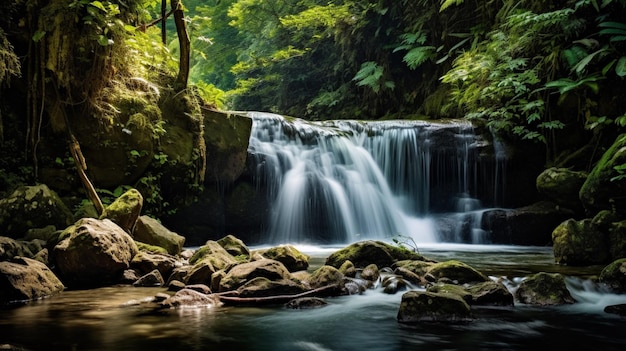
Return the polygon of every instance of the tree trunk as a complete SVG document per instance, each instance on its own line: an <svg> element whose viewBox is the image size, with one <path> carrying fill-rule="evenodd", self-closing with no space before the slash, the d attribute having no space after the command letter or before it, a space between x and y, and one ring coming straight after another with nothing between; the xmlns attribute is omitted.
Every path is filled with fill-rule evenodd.
<svg viewBox="0 0 626 351"><path fill-rule="evenodd" d="M185 21L182 3L178 0L171 0L171 4L174 16L179 42L180 53L179 62L179 70L175 85L176 90L180 91L186 88L189 74L190 54L190 41Z"/></svg>

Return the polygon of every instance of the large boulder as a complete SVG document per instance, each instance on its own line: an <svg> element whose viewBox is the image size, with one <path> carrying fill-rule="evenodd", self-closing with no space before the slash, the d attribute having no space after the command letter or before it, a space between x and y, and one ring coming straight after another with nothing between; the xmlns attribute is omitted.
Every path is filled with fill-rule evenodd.
<svg viewBox="0 0 626 351"><path fill-rule="evenodd" d="M225 276L220 280L219 287L219 292L235 290L257 277L263 277L272 281L283 280L289 280L291 277L289 272L281 262L268 259L264 259L240 264L231 268Z"/></svg>
<svg viewBox="0 0 626 351"><path fill-rule="evenodd" d="M30 301L50 296L62 291L66 288L56 275L44 264L32 259L21 257L15 257L9 261L0 262L0 306Z"/></svg>
<svg viewBox="0 0 626 351"><path fill-rule="evenodd" d="M559 305L576 303L576 301L571 295L566 286L565 279L561 274L557 273L550 274L550 273L541 272L528 277L522 281L515 291L514 296L520 303L545 306L550 305Z"/></svg>
<svg viewBox="0 0 626 351"><path fill-rule="evenodd" d="M137 247L131 236L109 219L100 220L91 218L82 218L73 225L67 228L62 235L64 239L54 247L53 255L62 279L69 287L92 287L103 286L120 281L123 273L129 267L132 260L138 251Z"/></svg>
<svg viewBox="0 0 626 351"><path fill-rule="evenodd" d="M621 221L612 223L608 233L609 247L609 252L611 260L616 260L622 258L626 258L626 220Z"/></svg>
<svg viewBox="0 0 626 351"><path fill-rule="evenodd" d="M135 240L141 242L151 245L162 247L171 255L178 255L182 250L185 241L185 237L169 230L158 221L151 217L144 215L138 218L132 235Z"/></svg>
<svg viewBox="0 0 626 351"><path fill-rule="evenodd" d="M609 263L610 256L607 235L599 230L598 226L590 219L586 219L579 221L573 219L569 219L555 228L552 234L553 248L555 263L579 266Z"/></svg>
<svg viewBox="0 0 626 351"><path fill-rule="evenodd" d="M402 295L401 303L397 315L398 322L403 323L442 322L453 323L473 321L470 305L459 296L455 294L439 293L416 291L408 291Z"/></svg>
<svg viewBox="0 0 626 351"><path fill-rule="evenodd" d="M61 200L56 192L53 191L43 184L32 186L23 186L18 188L8 197L0 200L0 234L13 238L20 238L24 237L29 229L46 227L52 225L58 228L65 228L73 223L74 219L72 213Z"/></svg>
<svg viewBox="0 0 626 351"><path fill-rule="evenodd" d="M536 183L537 189L539 193L559 206L574 210L581 213L583 209L579 196L580 190L587 178L588 174L583 171L576 171L566 168L551 167L542 172L537 178Z"/></svg>
<svg viewBox="0 0 626 351"><path fill-rule="evenodd" d="M626 214L626 197L622 195L626 193L626 179L617 169L624 164L626 164L626 134L622 134L616 138L613 145L606 151L590 173L580 190L579 195L583 205L587 213L592 216L602 210L613 210L622 215Z"/></svg>
<svg viewBox="0 0 626 351"><path fill-rule="evenodd" d="M289 271L293 272L307 269L309 265L309 256L301 252L295 247L292 245L282 245L278 246L272 247L262 252L262 254L264 257L282 262Z"/></svg>

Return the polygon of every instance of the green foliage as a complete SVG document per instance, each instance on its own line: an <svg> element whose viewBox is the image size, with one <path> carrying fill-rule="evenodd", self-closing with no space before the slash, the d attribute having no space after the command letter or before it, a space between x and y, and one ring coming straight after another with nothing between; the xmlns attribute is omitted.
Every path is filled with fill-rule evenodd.
<svg viewBox="0 0 626 351"><path fill-rule="evenodd" d="M19 76L21 73L21 67L19 59L13 50L13 47L6 37L1 27L0 30L0 87L2 87L5 83L7 86L10 81L11 76Z"/></svg>
<svg viewBox="0 0 626 351"><path fill-rule="evenodd" d="M372 89L376 93L380 92L383 89L393 89L395 86L393 82L385 79L384 74L384 68L378 65L376 62L369 61L363 63L360 70L357 73L353 79L358 86L366 86Z"/></svg>
<svg viewBox="0 0 626 351"><path fill-rule="evenodd" d="M426 46L422 45L426 42L427 37L422 31L415 33L406 33L401 35L402 42L400 46L396 47L392 52L396 52L402 50L406 50L407 52L403 58L403 60L412 71L428 60L433 58L435 53L435 46Z"/></svg>

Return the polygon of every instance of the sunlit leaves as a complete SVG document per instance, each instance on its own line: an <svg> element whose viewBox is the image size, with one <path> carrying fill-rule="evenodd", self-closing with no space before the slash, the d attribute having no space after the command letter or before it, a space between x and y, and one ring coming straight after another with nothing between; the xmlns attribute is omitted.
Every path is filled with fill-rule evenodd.
<svg viewBox="0 0 626 351"><path fill-rule="evenodd" d="M366 86L372 89L376 93L380 92L384 88L390 89L394 89L395 85L392 81L384 80L384 68L375 62L369 61L363 63L360 70L357 73L353 79L358 86Z"/></svg>

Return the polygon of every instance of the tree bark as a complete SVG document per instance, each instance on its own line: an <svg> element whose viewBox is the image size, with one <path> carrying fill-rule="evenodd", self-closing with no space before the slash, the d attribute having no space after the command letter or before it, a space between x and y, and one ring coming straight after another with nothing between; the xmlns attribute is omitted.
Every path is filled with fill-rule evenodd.
<svg viewBox="0 0 626 351"><path fill-rule="evenodd" d="M190 40L184 18L183 6L180 0L171 0L171 4L174 16L179 42L180 53L179 60L179 70L175 85L177 91L185 89L187 85L190 67Z"/></svg>

